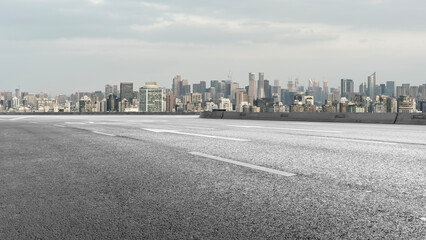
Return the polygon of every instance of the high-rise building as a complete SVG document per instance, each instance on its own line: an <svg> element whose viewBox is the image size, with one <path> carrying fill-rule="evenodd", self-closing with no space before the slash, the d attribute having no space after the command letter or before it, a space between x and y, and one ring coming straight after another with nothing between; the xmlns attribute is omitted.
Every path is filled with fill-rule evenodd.
<svg viewBox="0 0 426 240"><path fill-rule="evenodd" d="M380 94L378 95L381 95L385 94L386 90L386 85L384 84L380 84L379 88L380 86Z"/></svg>
<svg viewBox="0 0 426 240"><path fill-rule="evenodd" d="M159 87L158 87L156 82L147 82L145 86L140 88L139 91L140 95L139 98L139 110L142 112L163 112L163 90Z"/></svg>
<svg viewBox="0 0 426 240"><path fill-rule="evenodd" d="M368 89L368 95L372 101L373 100L375 99L375 95L376 79L376 73L371 74L373 75L368 76L368 83L367 81Z"/></svg>
<svg viewBox="0 0 426 240"><path fill-rule="evenodd" d="M396 89L396 97L399 98L401 96L406 96L405 93L405 91L402 86L397 86Z"/></svg>
<svg viewBox="0 0 426 240"><path fill-rule="evenodd" d="M410 96L415 99L417 99L417 98L419 95L419 87L417 86L411 86L409 92L409 96Z"/></svg>
<svg viewBox="0 0 426 240"><path fill-rule="evenodd" d="M352 79L341 79L341 97L351 98L354 92L354 83Z"/></svg>
<svg viewBox="0 0 426 240"><path fill-rule="evenodd" d="M272 89L270 83L269 85L269 80L264 80L264 86L265 98L268 99L272 99Z"/></svg>
<svg viewBox="0 0 426 240"><path fill-rule="evenodd" d="M112 85L107 84L106 86L105 84L105 98L108 98L108 96L113 94L113 89Z"/></svg>
<svg viewBox="0 0 426 240"><path fill-rule="evenodd" d="M257 91L255 77L255 73L249 73L249 85L248 96L253 98L253 100L256 100L257 98Z"/></svg>
<svg viewBox="0 0 426 240"><path fill-rule="evenodd" d="M236 88L237 90L239 87L239 83L235 82L233 82L232 84L231 82L230 89L230 93L229 98L232 100L230 101L236 102L234 101L235 99Z"/></svg>
<svg viewBox="0 0 426 240"><path fill-rule="evenodd" d="M20 99L21 95L20 97L20 89L15 89L15 97L19 99Z"/></svg>
<svg viewBox="0 0 426 240"><path fill-rule="evenodd" d="M248 102L248 97L244 88L239 88L237 89L236 90L235 96L236 102L235 100L235 105L238 106L243 102Z"/></svg>
<svg viewBox="0 0 426 240"><path fill-rule="evenodd" d="M202 91L201 84L194 83L193 86L193 93L202 93Z"/></svg>
<svg viewBox="0 0 426 240"><path fill-rule="evenodd" d="M257 91L258 89L257 96L260 99L267 97L265 96L264 81L264 73L261 73L260 71L259 76L258 83L258 87Z"/></svg>
<svg viewBox="0 0 426 240"><path fill-rule="evenodd" d="M325 80L323 82L323 100L328 100L329 89L328 82L329 81Z"/></svg>
<svg viewBox="0 0 426 240"><path fill-rule="evenodd" d="M106 107L106 111L111 112L115 112L119 110L118 107L118 100L111 92L111 95L110 93L106 99L107 106Z"/></svg>
<svg viewBox="0 0 426 240"><path fill-rule="evenodd" d="M402 84L402 89L404 97L405 96L409 96L410 93L409 92L410 88L410 84L406 83L407 84Z"/></svg>
<svg viewBox="0 0 426 240"><path fill-rule="evenodd" d="M191 93L191 86L189 84L188 80L182 80L181 83L181 95L184 96Z"/></svg>
<svg viewBox="0 0 426 240"><path fill-rule="evenodd" d="M272 91L271 96L275 103L276 102L281 102L281 87L279 81L280 80L274 80L274 86L272 87Z"/></svg>
<svg viewBox="0 0 426 240"><path fill-rule="evenodd" d="M288 91L290 92L294 92L298 89L294 87L293 81L288 81L287 86Z"/></svg>
<svg viewBox="0 0 426 240"><path fill-rule="evenodd" d="M123 82L121 83L120 84L120 99L122 100L127 99L130 103L133 99L133 83L129 82Z"/></svg>
<svg viewBox="0 0 426 240"><path fill-rule="evenodd" d="M118 91L118 86L117 85L113 85L113 89L112 92L115 98L116 97L117 98L119 96Z"/></svg>
<svg viewBox="0 0 426 240"><path fill-rule="evenodd" d="M173 91L169 91L167 95L166 96L166 112L173 112L174 106L174 96Z"/></svg>
<svg viewBox="0 0 426 240"><path fill-rule="evenodd" d="M395 97L395 81L386 81L386 86L385 95L389 96L390 97Z"/></svg>
<svg viewBox="0 0 426 240"><path fill-rule="evenodd" d="M421 98L422 100L426 100L426 84L423 84L422 87L422 93Z"/></svg>
<svg viewBox="0 0 426 240"><path fill-rule="evenodd" d="M359 93L362 94L366 95L367 93L367 85L365 81L361 83L359 87Z"/></svg>
<svg viewBox="0 0 426 240"><path fill-rule="evenodd" d="M180 97L182 95L181 92L181 85L182 85L181 81L181 77L180 75L176 75L173 79L172 90L174 94L178 97Z"/></svg>

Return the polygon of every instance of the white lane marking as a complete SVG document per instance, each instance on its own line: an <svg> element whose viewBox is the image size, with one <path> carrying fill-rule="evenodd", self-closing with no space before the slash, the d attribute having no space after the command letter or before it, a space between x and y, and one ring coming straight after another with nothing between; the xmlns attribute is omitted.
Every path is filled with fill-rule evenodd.
<svg viewBox="0 0 426 240"><path fill-rule="evenodd" d="M126 122L141 123L151 123L156 122L154 123L161 122L167 122L167 120L131 120L133 121L128 121Z"/></svg>
<svg viewBox="0 0 426 240"><path fill-rule="evenodd" d="M27 117L20 117L9 119L10 121L14 121L23 119L30 118L30 116L25 116Z"/></svg>
<svg viewBox="0 0 426 240"><path fill-rule="evenodd" d="M256 128L265 129L280 130L284 130L301 131L316 132L333 133L342 133L342 131L323 130L308 129L292 128L290 128L275 127L257 126L252 126L234 125L227 125L231 127L248 128Z"/></svg>
<svg viewBox="0 0 426 240"><path fill-rule="evenodd" d="M83 122L65 122L65 124L74 125L84 125L87 123Z"/></svg>
<svg viewBox="0 0 426 240"><path fill-rule="evenodd" d="M214 128L210 128L200 127L185 127L187 128L193 129L206 130L214 130ZM186 126L182 126L184 127Z"/></svg>
<svg viewBox="0 0 426 240"><path fill-rule="evenodd" d="M91 121L87 122L90 124L94 124L94 122L89 122Z"/></svg>
<svg viewBox="0 0 426 240"><path fill-rule="evenodd" d="M53 125L57 127L65 128L65 126L61 125L55 125L57 124Z"/></svg>
<svg viewBox="0 0 426 240"><path fill-rule="evenodd" d="M153 132L158 133L169 133L183 135L195 136L202 137L219 139L235 141L246 142L250 141L251 140L245 139L234 138L217 136L200 134L181 132L173 130L156 129L142 128L144 130Z"/></svg>
<svg viewBox="0 0 426 240"><path fill-rule="evenodd" d="M297 175L295 174L278 170L260 166L255 165L247 163L237 161L220 157L210 155L202 153L196 152L189 152L190 154L207 158L220 161L237 165L265 172L271 173L288 177L295 176Z"/></svg>
<svg viewBox="0 0 426 240"><path fill-rule="evenodd" d="M420 220L422 221L426 221L426 217L421 217Z"/></svg>
<svg viewBox="0 0 426 240"><path fill-rule="evenodd" d="M385 144L392 145L396 145L397 143L390 142L378 141L368 140L356 139L338 138L334 137L320 136L311 136L309 137L318 138L322 138L334 140L343 141L341 142L348 141L357 142L368 143Z"/></svg>
<svg viewBox="0 0 426 240"><path fill-rule="evenodd" d="M97 134L109 136L114 137L117 136L112 134L100 132L96 131L92 131L92 132Z"/></svg>

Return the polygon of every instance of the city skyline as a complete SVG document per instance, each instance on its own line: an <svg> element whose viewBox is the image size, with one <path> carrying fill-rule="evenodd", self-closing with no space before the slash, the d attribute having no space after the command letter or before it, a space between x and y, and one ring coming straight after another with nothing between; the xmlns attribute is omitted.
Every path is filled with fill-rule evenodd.
<svg viewBox="0 0 426 240"><path fill-rule="evenodd" d="M416 86L405 82L399 86L393 81L379 82L375 72L367 76L367 81L362 81L359 87L359 92L355 91L355 85L353 79L341 79L340 86L330 87L327 81L320 82L310 79L306 87L297 79L287 82L287 88L282 88L279 80L271 81L265 78L265 72L259 72L256 83L256 73L248 72L248 78L249 84L245 86L233 81L231 77L226 80L210 80L210 86L204 81L190 84L188 80L184 79L179 74L173 77L170 88L158 86L156 82L146 82L144 87L134 89L133 82L120 82L120 89L117 85L105 84L105 91L94 91L75 92L68 96L64 94L49 98L47 93L34 94L16 89L14 93L6 91L0 93L0 107L1 111L15 112L114 112L192 112L215 111L260 112L352 112L363 113L370 112L381 113L392 112L413 113L426 111L426 84Z"/></svg>
<svg viewBox="0 0 426 240"><path fill-rule="evenodd" d="M303 80L297 77L286 80L273 79L269 78L267 72L265 78L265 72L247 72L246 73L246 79L242 81L234 80L229 72L228 76L221 79L205 79L192 81L180 74L171 75L172 80L168 80L165 85L160 84L165 81L152 80L142 81L144 80L134 81L123 80L119 82L104 82L103 84L92 89L81 88L77 91L61 92L56 91L50 92L45 90L37 91L33 91L19 87L15 87L11 89L3 89L4 84L0 85L0 92L15 92L18 88L20 92L26 92L34 94L40 93L44 93L51 97L62 95L68 96L78 92L92 92L101 91L105 89L104 93L108 93L110 91L115 91L115 95L120 96L122 87L130 84L132 89L139 89L149 82L156 82L161 89L169 89L176 93L176 90L174 86L174 81L177 76L179 81L186 81L189 86L197 85L201 82L220 81L231 81L239 84L243 87L249 87L252 78L254 80L255 84L254 92L250 93L250 89L246 94L255 94L257 97L260 93L259 87L259 81L263 81L267 80L272 87L277 81L282 89L290 89L289 84L292 83L296 92L298 86L310 86L314 81L322 84L326 84L328 88L339 88L343 90L342 83L349 81L352 83L351 88L352 92L362 92L358 90L364 82L366 85L366 89L369 89L369 79L374 75L372 83L373 85L384 84L387 82L393 82L395 87L401 85L418 86L414 84L408 81L399 81L381 80L377 80L376 72L366 76L364 80L357 81L352 78L342 78L335 81L331 81L327 79L320 80L311 78ZM421 82L417 85L420 86L426 83L426 80ZM366 96L369 96L375 93L367 93ZM263 95L265 94L265 90L263 89ZM112 89L107 90L108 86ZM336 81L336 85L332 83ZM192 93L192 86L190 89ZM250 75L247 77L247 73Z"/></svg>
<svg viewBox="0 0 426 240"><path fill-rule="evenodd" d="M130 1L96 0L56 1L5 0L0 3L0 12L3 16L0 38L1 89L19 88L34 92L46 91L53 94L67 91L74 92L84 89L94 90L105 82L141 82L154 81L163 86L168 85L169 77L177 73L194 82L212 79L226 79L230 70L235 81L246 84L246 70L267 73L269 80L286 81L290 78L328 80L331 85L337 85L342 78L349 78L357 82L363 80L365 75L378 71L382 81L408 82L419 86L426 78L426 73L420 63L426 62L426 50L423 44L426 40L426 30L424 10L426 3L414 1L399 2L383 0L341 1L325 1L320 4L316 1L243 1L204 3L190 0L182 1ZM404 15L410 12L410 18L395 18Z"/></svg>

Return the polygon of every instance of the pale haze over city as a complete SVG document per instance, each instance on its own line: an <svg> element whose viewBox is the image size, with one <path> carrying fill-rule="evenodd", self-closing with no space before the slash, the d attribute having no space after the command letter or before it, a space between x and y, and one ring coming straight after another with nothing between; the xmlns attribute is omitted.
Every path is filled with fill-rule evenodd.
<svg viewBox="0 0 426 240"><path fill-rule="evenodd" d="M356 87L373 72L378 72L377 82L395 81L397 85L404 83L421 86L426 80L424 65L426 61L426 18L424 14L425 1L412 1L364 0L356 1L224 1L220 0L211 2L196 1L76 0L2 0L0 4L1 26L0 31L1 71L0 90L12 91L16 88L29 92L46 92L53 96L62 93L67 95L74 92L102 90L106 83L133 82L139 87L148 81L156 81L159 86L169 87L173 76L180 74L191 83L216 79L227 79L230 72L234 81L248 85L247 72L265 72L265 77L271 81L280 80L283 86L288 80L298 79L306 86L309 79L321 81L327 80L331 86L338 87L342 78L354 79Z"/></svg>

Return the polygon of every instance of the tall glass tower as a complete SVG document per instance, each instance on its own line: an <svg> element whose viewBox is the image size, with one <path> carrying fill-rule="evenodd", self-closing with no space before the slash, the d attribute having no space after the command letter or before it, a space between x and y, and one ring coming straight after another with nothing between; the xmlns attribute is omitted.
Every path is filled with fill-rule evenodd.
<svg viewBox="0 0 426 240"><path fill-rule="evenodd" d="M371 74L373 75L368 76L368 83L367 81L368 87L368 96L371 97L369 98L373 100L375 99L375 95L376 79L376 73Z"/></svg>

